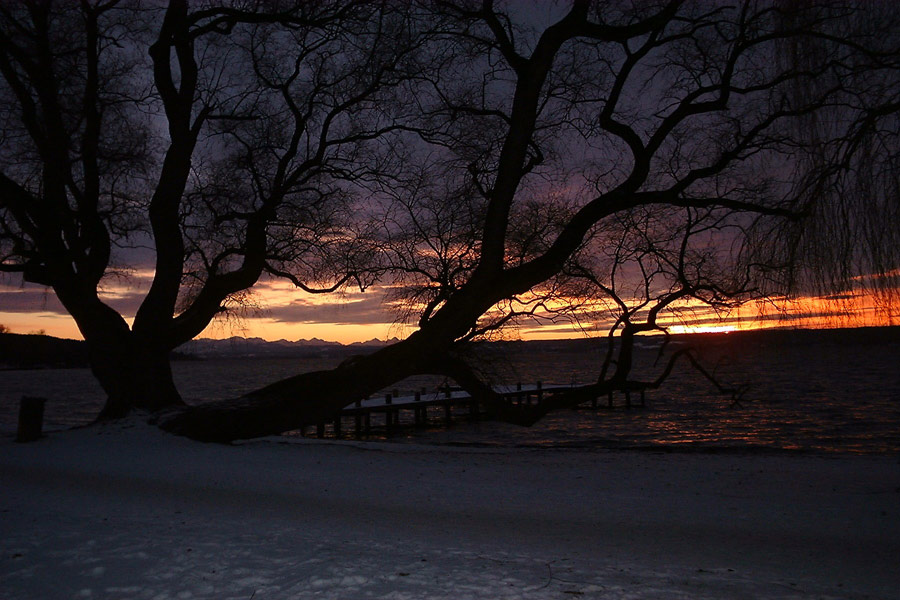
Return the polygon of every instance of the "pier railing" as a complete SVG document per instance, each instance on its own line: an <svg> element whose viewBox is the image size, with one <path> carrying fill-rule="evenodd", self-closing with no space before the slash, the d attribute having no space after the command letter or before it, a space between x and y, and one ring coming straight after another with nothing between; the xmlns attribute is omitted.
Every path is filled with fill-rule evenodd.
<svg viewBox="0 0 900 600"><path fill-rule="evenodd" d="M423 388L416 392L401 394L398 389L380 396L362 399L345 408L328 421L322 422L315 426L315 436L320 437L333 436L342 438L347 432L358 438L369 436L376 433L390 435L400 428L417 427L450 426L455 421L473 421L489 419L495 414L493 405L476 399L460 387L442 386L431 390ZM501 401L513 406L522 405L539 405L549 396L579 389L579 385L545 385L539 381L534 384L518 384L510 386L498 386L493 389ZM611 391L604 404L594 397L572 408L615 408L614 398ZM630 391L626 390L624 407L631 408L632 404ZM644 406L644 391L640 389L640 406Z"/></svg>

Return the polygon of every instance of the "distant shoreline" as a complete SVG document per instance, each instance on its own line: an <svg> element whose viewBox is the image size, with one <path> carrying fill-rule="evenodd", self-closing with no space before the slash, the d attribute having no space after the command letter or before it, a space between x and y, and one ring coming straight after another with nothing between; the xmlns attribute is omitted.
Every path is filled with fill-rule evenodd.
<svg viewBox="0 0 900 600"><path fill-rule="evenodd" d="M268 341L257 338L233 337L219 340L205 338L190 341L172 352L171 359L175 361L227 358L299 358L345 357L372 352L393 342L372 341L347 345L319 340L280 341ZM843 343L847 342L888 343L900 342L900 325L894 326L817 329L806 329L782 327L724 332L671 334L669 342L681 344L695 342L711 343L740 341L758 343ZM58 368L85 368L89 366L85 341L34 334L2 333L0 337L0 370L12 370ZM607 338L567 338L548 340L503 340L474 342L472 347L496 349L527 346L542 351L551 351L555 348L607 344ZM660 335L642 336L642 344L659 345L665 338Z"/></svg>

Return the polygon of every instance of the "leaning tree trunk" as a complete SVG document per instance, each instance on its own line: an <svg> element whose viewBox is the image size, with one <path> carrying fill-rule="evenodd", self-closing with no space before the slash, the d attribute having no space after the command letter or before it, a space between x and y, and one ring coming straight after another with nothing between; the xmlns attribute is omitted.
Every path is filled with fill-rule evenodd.
<svg viewBox="0 0 900 600"><path fill-rule="evenodd" d="M421 374L439 374L449 376L487 407L494 419L520 425L532 425L545 415L555 404L547 403L536 406L506 403L493 389L479 378L463 360L455 356L454 352L418 332L409 338L369 355L352 357L333 370L311 372L288 378L235 399L218 401L200 405L180 407L162 413L158 419L159 427L172 433L207 442L223 442L274 435L327 421L335 417L347 406L409 376Z"/></svg>
<svg viewBox="0 0 900 600"><path fill-rule="evenodd" d="M346 406L409 376L423 374L448 375L466 388L477 399L491 405L502 420L524 424L534 423L540 415L525 414L525 409L513 411L503 405L490 387L480 382L461 360L454 356L454 342L470 329L481 315L507 293L491 275L472 280L453 297L420 329L404 340L370 354L349 359L333 370L312 372L291 377L237 398L180 408L159 415L158 424L164 430L202 441L221 442L274 435L312 425L334 418Z"/></svg>
<svg viewBox="0 0 900 600"><path fill-rule="evenodd" d="M501 292L491 277L482 277L477 281L472 281L452 298L420 329L404 340L368 355L352 357L335 369L302 374L282 380L238 398L182 408L160 415L158 423L166 431L203 441L226 442L278 434L316 424L335 417L346 406L409 376L434 373L448 375L464 385L471 394L487 402L496 401L496 395L488 386L480 385L453 354L454 341L460 338L497 299L495 295Z"/></svg>
<svg viewBox="0 0 900 600"><path fill-rule="evenodd" d="M201 441L220 442L274 435L312 425L332 418L346 406L408 376L425 372L434 372L434 353L420 336L414 336L368 355L351 357L335 369L306 373L285 379L237 398L180 408L161 414L159 424L164 430Z"/></svg>

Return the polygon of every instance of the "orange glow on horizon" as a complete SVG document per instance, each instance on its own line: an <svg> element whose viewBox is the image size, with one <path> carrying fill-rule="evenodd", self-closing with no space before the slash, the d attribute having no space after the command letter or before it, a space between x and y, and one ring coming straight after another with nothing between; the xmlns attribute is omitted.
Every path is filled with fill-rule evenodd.
<svg viewBox="0 0 900 600"><path fill-rule="evenodd" d="M670 334L701 333L720 333L775 328L823 329L888 326L897 325L900 320L900 307L888 307L871 293L858 292L844 295L838 298L811 296L791 299L781 298L749 302L728 312L720 312L694 299L678 306L671 312L660 315L659 322ZM575 326L567 327L550 325L522 327L519 332L521 339L563 339L584 337L589 334L584 328ZM593 327L592 335L606 335L610 320Z"/></svg>
<svg viewBox="0 0 900 600"><path fill-rule="evenodd" d="M271 341L280 340L318 339L346 344L377 339L404 338L415 328L392 322L392 314L378 291L361 292L350 290L341 295L316 295L300 293L287 282L273 281L261 283L240 315L215 322L198 337L220 339L234 336L257 337ZM836 297L806 297L789 300L781 299L748 303L727 313L717 313L710 307L698 302L684 303L674 311L660 317L660 321L672 334L725 332L775 327L824 328L897 325L900 318L900 308L887 306L872 294L849 293ZM83 338L73 320L52 307L49 301L37 302L34 311L5 311L0 306L0 323L15 333L35 333L41 331L51 336L75 339ZM596 321L586 331L583 318L581 326L562 320L543 320L522 324L501 337L527 340L581 338L587 335L606 335L607 321ZM110 285L103 296L111 300L126 296L125 289ZM10 292L20 289L7 287Z"/></svg>

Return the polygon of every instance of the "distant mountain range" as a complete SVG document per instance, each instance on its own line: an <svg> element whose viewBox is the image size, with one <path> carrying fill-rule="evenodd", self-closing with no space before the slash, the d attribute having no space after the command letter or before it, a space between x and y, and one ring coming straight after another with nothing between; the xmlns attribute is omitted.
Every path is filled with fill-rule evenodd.
<svg viewBox="0 0 900 600"><path fill-rule="evenodd" d="M317 339L294 341L280 340L271 342L258 338L248 338L233 337L224 340L199 339L186 343L172 353L172 360L181 360L249 357L272 358L300 358L342 356L367 353L398 341L396 338L385 341L375 339L346 345ZM84 341L58 338L45 335L0 333L0 369L62 368L89 367L87 347Z"/></svg>
<svg viewBox="0 0 900 600"><path fill-rule="evenodd" d="M386 341L374 339L363 342L356 342L348 345L318 339L291 341L286 340L268 341L261 338L250 338L233 337L225 339L195 339L178 348L179 352L186 355L203 358L210 357L286 357L309 356L325 356L372 351L398 341L397 337Z"/></svg>

